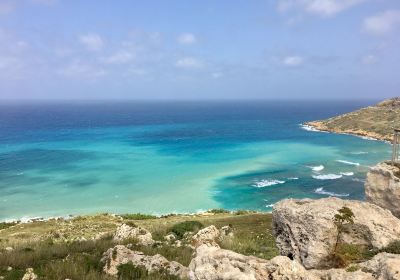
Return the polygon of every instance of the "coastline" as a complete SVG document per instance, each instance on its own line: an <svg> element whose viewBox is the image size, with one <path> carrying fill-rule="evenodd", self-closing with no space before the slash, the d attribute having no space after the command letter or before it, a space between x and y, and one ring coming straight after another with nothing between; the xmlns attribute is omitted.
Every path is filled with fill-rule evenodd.
<svg viewBox="0 0 400 280"><path fill-rule="evenodd" d="M322 121L313 121L309 122L305 122L300 125L305 129L309 131L340 134L345 135L349 135L359 137L366 140L376 141L380 141L385 143L390 144L392 143L392 139L390 139L384 136L362 130L356 130L358 131L350 130L344 130L328 128Z"/></svg>

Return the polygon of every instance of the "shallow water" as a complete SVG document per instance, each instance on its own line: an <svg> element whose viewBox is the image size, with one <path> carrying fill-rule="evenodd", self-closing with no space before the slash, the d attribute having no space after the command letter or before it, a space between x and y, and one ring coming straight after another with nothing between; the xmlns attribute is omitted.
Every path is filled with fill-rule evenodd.
<svg viewBox="0 0 400 280"><path fill-rule="evenodd" d="M109 211L114 213L141 212L159 214L173 212L192 212L212 208L271 210L274 203L283 198L324 197L334 195L351 199L363 199L363 183L368 167L390 157L390 145L353 136L309 131L298 125L304 121L324 118L365 106L369 102L257 102L129 102L0 104L0 220L27 217L45 217Z"/></svg>

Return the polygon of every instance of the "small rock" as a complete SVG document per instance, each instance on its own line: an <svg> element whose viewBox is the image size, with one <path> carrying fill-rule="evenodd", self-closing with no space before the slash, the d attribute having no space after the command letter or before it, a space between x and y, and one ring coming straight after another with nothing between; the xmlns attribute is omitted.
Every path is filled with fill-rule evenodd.
<svg viewBox="0 0 400 280"><path fill-rule="evenodd" d="M172 242L176 240L176 236L172 233L169 234L165 236L164 235L164 240L166 240L168 242Z"/></svg>
<svg viewBox="0 0 400 280"><path fill-rule="evenodd" d="M165 272L170 275L178 277L182 279L186 279L188 274L187 268L177 262L173 261L169 261L161 255L157 254L153 256L149 256L145 255L141 252L131 250L122 245L118 245L113 248L111 248L104 253L102 260L105 264L103 271L106 273L114 276L118 274L118 266L122 264L131 263L136 266L143 267L150 273L155 272Z"/></svg>
<svg viewBox="0 0 400 280"><path fill-rule="evenodd" d="M34 273L33 268L28 268L27 267L26 272L23 277L22 280L34 280L38 279L38 276Z"/></svg>
<svg viewBox="0 0 400 280"><path fill-rule="evenodd" d="M7 271L12 271L14 269L10 266L8 266L7 269Z"/></svg>
<svg viewBox="0 0 400 280"><path fill-rule="evenodd" d="M225 226L223 226L220 230L220 240L222 240L226 238L232 238L234 236L233 232L233 228L229 225Z"/></svg>
<svg viewBox="0 0 400 280"><path fill-rule="evenodd" d="M216 247L220 247L219 246L216 242L220 235L220 231L213 225L210 226L202 229L197 232L192 238L192 245L196 248L202 245L203 244L209 244Z"/></svg>
<svg viewBox="0 0 400 280"><path fill-rule="evenodd" d="M147 246L151 246L156 242L152 239L152 235L150 232L143 228L139 227L132 227L128 225L124 224L119 227L118 227L114 236L114 240L117 241L122 241L128 239L135 239L137 240L139 245Z"/></svg>
<svg viewBox="0 0 400 280"><path fill-rule="evenodd" d="M10 252L14 250L12 247L7 247L6 246L5 251Z"/></svg>

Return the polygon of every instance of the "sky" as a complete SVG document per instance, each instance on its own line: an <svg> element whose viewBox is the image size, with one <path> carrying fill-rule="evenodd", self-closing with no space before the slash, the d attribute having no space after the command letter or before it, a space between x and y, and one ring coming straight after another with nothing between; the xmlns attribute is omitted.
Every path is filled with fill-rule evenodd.
<svg viewBox="0 0 400 280"><path fill-rule="evenodd" d="M0 99L30 100L35 99L130 99L153 100L248 99L381 99L400 95L400 0L167 0L0 0Z"/></svg>

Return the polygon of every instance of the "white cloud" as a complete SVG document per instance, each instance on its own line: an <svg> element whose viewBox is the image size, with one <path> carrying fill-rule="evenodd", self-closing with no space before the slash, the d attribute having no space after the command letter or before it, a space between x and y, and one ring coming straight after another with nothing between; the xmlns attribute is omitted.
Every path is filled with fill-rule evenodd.
<svg viewBox="0 0 400 280"><path fill-rule="evenodd" d="M299 66L303 64L305 59L299 56L287 56L289 57L285 57L282 62L285 65L291 67Z"/></svg>
<svg viewBox="0 0 400 280"><path fill-rule="evenodd" d="M185 57L180 59L175 63L175 65L176 67L181 68L193 68L191 69L197 68L201 68L205 65L204 64L201 60L191 57Z"/></svg>
<svg viewBox="0 0 400 280"><path fill-rule="evenodd" d="M92 33L88 33L90 34L83 35L79 37L79 39L80 43L84 45L88 50L93 51L97 51L101 50L104 46L104 42L102 38L98 34Z"/></svg>
<svg viewBox="0 0 400 280"><path fill-rule="evenodd" d="M362 64L367 65L369 65L376 64L379 60L377 56L370 54L368 55L366 55L361 58L361 60Z"/></svg>
<svg viewBox="0 0 400 280"><path fill-rule="evenodd" d="M60 69L58 73L64 76L72 78L96 78L104 76L107 73L102 69L83 62L79 60L75 60L64 68Z"/></svg>
<svg viewBox="0 0 400 280"><path fill-rule="evenodd" d="M373 35L382 36L380 35L385 35L392 32L396 27L396 26L400 25L400 10L388 10L386 11L381 13L374 16L369 17L364 20L363 27L364 31Z"/></svg>
<svg viewBox="0 0 400 280"><path fill-rule="evenodd" d="M197 39L195 35L191 33L182 33L178 38L178 42L181 44L189 45L194 44L197 42Z"/></svg>
<svg viewBox="0 0 400 280"><path fill-rule="evenodd" d="M119 51L108 57L102 58L101 61L108 64L123 64L131 62L135 57L136 56L132 53L124 50L123 51Z"/></svg>
<svg viewBox="0 0 400 280"><path fill-rule="evenodd" d="M320 16L331 16L336 14L363 2L368 0L278 0L278 10L284 12L295 9L298 9L305 12L310 14L314 14Z"/></svg>

